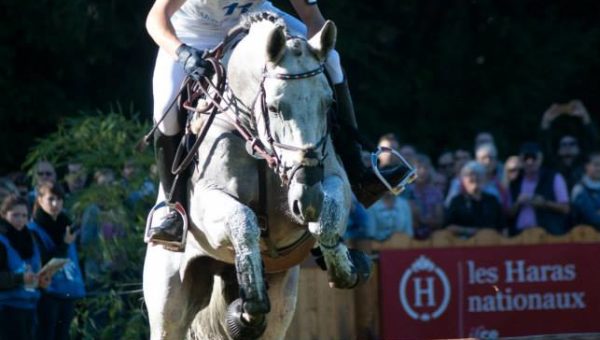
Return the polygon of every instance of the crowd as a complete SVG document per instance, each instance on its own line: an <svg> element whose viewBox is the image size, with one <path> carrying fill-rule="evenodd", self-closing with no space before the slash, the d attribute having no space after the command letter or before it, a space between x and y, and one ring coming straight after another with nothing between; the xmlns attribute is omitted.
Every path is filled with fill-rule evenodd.
<svg viewBox="0 0 600 340"><path fill-rule="evenodd" d="M395 149L416 168L417 178L400 196L388 195L367 209L354 201L346 237L350 239L371 239L381 241L388 239L394 232L403 233L418 239L427 239L434 230L446 229L459 237L469 237L482 228L492 228L506 236L514 236L528 228L541 227L551 234L560 235L569 231L573 226L581 224L590 225L600 230L600 156L597 130L582 102L576 99L564 104L553 104L543 115L537 132L528 139L501 161L494 137L489 131L481 131L476 135L472 146L454 150L445 150L439 154L434 164L429 156L419 152L414 145L401 143L393 133L384 134L379 141L379 145ZM387 168L399 161L390 152L378 159L378 167Z"/></svg>
<svg viewBox="0 0 600 340"><path fill-rule="evenodd" d="M43 160L33 166L30 185L26 174L18 172L0 178L0 339L69 339L71 325L75 316L75 304L86 295L86 291L97 289L101 276L126 262L118 254L108 259L104 257L99 244L123 235L122 223L126 218L117 208L105 209L105 202L100 201L87 204L80 216L71 217L67 213L77 200L77 193L88 186L105 186L118 183L115 173L109 169L97 169L92 179L81 163L71 163L66 166L64 178L60 181L53 163ZM127 195L125 204L140 200L144 196L155 198L154 184L147 180L139 190L133 190ZM126 183L135 170L133 164L126 163L121 174L121 184ZM56 267L44 265L58 263Z"/></svg>
<svg viewBox="0 0 600 340"><path fill-rule="evenodd" d="M483 131L475 136L473 145L465 148L442 151L434 162L414 145L402 143L392 132L381 136L378 144L396 150L415 167L418 178L397 197L389 193L369 208L362 207L355 199L352 206L346 238L384 241L396 233L404 233L417 239L427 239L433 231L445 228L460 237L469 237L482 228L491 228L508 236L515 235L528 228L539 226L556 235L565 234L573 225L588 224L600 230L600 151L594 150L598 143L598 134L588 112L580 101L575 100L565 104L554 104L542 116L538 137L525 142L501 161L493 134ZM125 163L120 174L108 169L96 169L92 177L82 164L74 162L67 164L60 179L52 163L42 160L34 165L30 176L17 172L0 178L0 339L67 339L74 314L76 301L98 287L101 277L126 262L122 260L123 254L115 254L108 260L97 249L98 243L124 235L122 223L127 218L124 211L106 205L107 201L90 202L72 219L67 213L76 203L83 188L112 186L126 187L137 169L133 163ZM127 192L123 200L126 207L148 196L152 202L156 194L155 181L148 180ZM392 153L381 153L377 166L383 169L395 166L399 160ZM68 257L68 263L54 271L42 269L50 260ZM370 157L365 157L365 163L370 163Z"/></svg>

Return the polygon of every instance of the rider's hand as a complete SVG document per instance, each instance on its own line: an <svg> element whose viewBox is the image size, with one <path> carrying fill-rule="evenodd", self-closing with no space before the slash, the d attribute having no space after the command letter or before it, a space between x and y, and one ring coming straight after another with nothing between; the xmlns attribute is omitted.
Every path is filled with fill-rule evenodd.
<svg viewBox="0 0 600 340"><path fill-rule="evenodd" d="M202 75L207 75L212 65L204 59L203 56L204 52L185 44L182 44L177 48L176 53L178 60L178 62L182 64L185 71L189 76L198 81Z"/></svg>

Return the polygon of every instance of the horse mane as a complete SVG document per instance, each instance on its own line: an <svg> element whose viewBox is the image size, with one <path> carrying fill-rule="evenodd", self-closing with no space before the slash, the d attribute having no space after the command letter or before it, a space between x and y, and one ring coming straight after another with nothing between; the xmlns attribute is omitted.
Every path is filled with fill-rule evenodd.
<svg viewBox="0 0 600 340"><path fill-rule="evenodd" d="M286 24L282 17L277 14L273 12L267 11L260 11L258 12L253 12L245 14L241 17L239 25L247 30L255 23L267 21L273 23L275 27L279 27L283 28L287 37L289 35Z"/></svg>

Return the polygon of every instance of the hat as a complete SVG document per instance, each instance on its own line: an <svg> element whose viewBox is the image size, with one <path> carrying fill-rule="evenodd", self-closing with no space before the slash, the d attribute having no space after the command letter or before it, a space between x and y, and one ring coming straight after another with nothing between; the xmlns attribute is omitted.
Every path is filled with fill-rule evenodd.
<svg viewBox="0 0 600 340"><path fill-rule="evenodd" d="M538 153L541 153L541 150L540 145L534 142L527 142L523 144L522 145L520 149L520 154L523 155L536 155L536 157Z"/></svg>

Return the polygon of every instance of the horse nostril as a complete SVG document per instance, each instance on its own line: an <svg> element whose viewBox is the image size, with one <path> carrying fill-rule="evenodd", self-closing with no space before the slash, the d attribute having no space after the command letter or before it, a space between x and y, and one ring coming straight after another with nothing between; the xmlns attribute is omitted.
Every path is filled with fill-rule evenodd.
<svg viewBox="0 0 600 340"><path fill-rule="evenodd" d="M292 210L293 214L297 216L301 216L300 202L297 200L296 199L293 203Z"/></svg>

